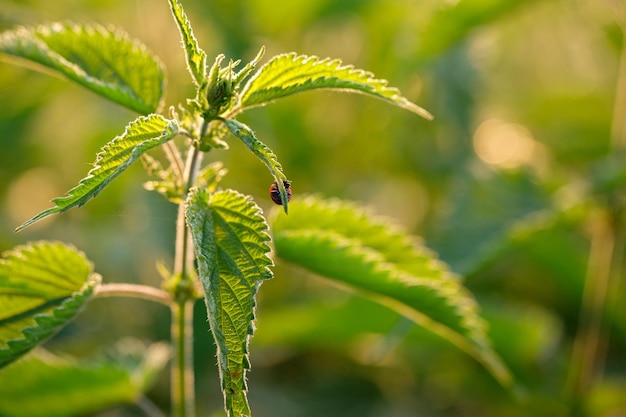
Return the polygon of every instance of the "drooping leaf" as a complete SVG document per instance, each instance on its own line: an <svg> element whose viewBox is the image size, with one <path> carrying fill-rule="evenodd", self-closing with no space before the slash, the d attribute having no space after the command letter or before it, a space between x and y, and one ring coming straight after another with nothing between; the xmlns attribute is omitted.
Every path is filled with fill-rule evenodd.
<svg viewBox="0 0 626 417"><path fill-rule="evenodd" d="M311 197L292 202L291 216L276 216L272 222L273 240L277 256L337 282L344 284L369 298L395 310L420 325L450 341L480 361L501 383L508 385L511 381L510 374L489 345L484 322L479 315L477 303L460 282L434 254L417 241L350 204L335 200L325 201Z"/></svg>
<svg viewBox="0 0 626 417"><path fill-rule="evenodd" d="M257 139L253 131L246 125L234 119L222 119L232 134L243 141L246 146L267 166L279 187L284 212L288 213L288 195L283 181L287 179L282 170L282 167L273 151L263 143Z"/></svg>
<svg viewBox="0 0 626 417"><path fill-rule="evenodd" d="M97 157L93 167L77 186L69 190L67 196L53 199L55 206L41 212L21 225L16 230L18 231L51 214L63 212L75 206L81 206L94 197L118 175L125 170L143 154L149 150L170 140L178 134L178 123L174 120L169 120L159 115L140 116L128 125L124 133L105 145Z"/></svg>
<svg viewBox="0 0 626 417"><path fill-rule="evenodd" d="M54 23L34 28L22 27L0 34L0 55L17 58L26 63L33 63L78 83L103 96L141 114L154 113L160 106L164 91L165 77L161 63L140 42L130 39L126 33L116 28L106 28L95 24L83 25L68 23Z"/></svg>
<svg viewBox="0 0 626 417"><path fill-rule="evenodd" d="M373 74L350 66L344 65L337 59L321 59L315 56L298 55L294 53L277 55L258 70L256 74L251 77L243 89L239 98L239 107L243 109L263 105L277 99L301 92L318 89L327 89L366 94L413 112L427 119L433 119L431 114L402 96L399 90L388 86L386 80L376 79Z"/></svg>
<svg viewBox="0 0 626 417"><path fill-rule="evenodd" d="M253 325L256 293L262 281L273 277L270 268L272 261L267 255L269 251L267 225L258 207L250 198L231 190L220 191L212 194L203 189L192 189L186 204L186 219L193 238L200 279L203 285L210 326L215 339L222 388L225 399L225 406L229 416L234 417L250 416L250 411L247 399L246 372L249 368L248 344L254 329Z"/></svg>
<svg viewBox="0 0 626 417"><path fill-rule="evenodd" d="M138 341L124 340L116 345L114 352L106 358L98 358L90 362L57 357L41 349L3 369L0 373L0 414L4 417L60 417L80 415L91 415L120 404L136 402L152 384L158 374L165 366L169 358L169 346L163 343L157 343L147 346Z"/></svg>
<svg viewBox="0 0 626 417"><path fill-rule="evenodd" d="M199 86L206 82L206 63L207 55L200 47L193 33L192 27L182 6L178 0L169 0L171 10L179 29L186 54L186 58L188 69L196 85Z"/></svg>
<svg viewBox="0 0 626 417"><path fill-rule="evenodd" d="M100 283L100 277L93 273L93 268L82 252L58 242L38 242L24 246L20 246L11 251L4 253L0 263L0 330L0 367L13 361L55 333L77 314L81 308L90 298L96 285Z"/></svg>

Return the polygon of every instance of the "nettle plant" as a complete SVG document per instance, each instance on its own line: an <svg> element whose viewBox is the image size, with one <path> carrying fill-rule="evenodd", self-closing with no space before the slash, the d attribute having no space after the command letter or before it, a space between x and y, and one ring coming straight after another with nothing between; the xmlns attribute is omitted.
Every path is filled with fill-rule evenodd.
<svg viewBox="0 0 626 417"><path fill-rule="evenodd" d="M192 308L197 299L204 298L210 329L216 343L219 375L228 416L250 416L245 372L250 369L249 342L254 330L255 297L261 283L272 277L270 243L276 257L343 284L365 297L375 300L448 340L477 359L504 385L511 384L510 374L491 348L475 301L453 273L423 244L351 203L308 196L291 199L290 183L275 155L237 116L244 111L302 91L327 89L370 95L430 119L431 115L369 72L342 65L339 60L292 54L276 55L257 70L265 49L238 71L239 61L225 63L223 54L209 67L179 0L168 0L183 41L188 69L197 92L194 98L161 114L165 75L161 64L142 44L117 29L93 25L55 23L32 28L23 27L0 34L0 52L7 57L48 69L140 114L98 153L92 169L66 196L53 199L54 206L38 214L18 227L18 231L45 217L85 204L132 164L141 160L154 179L145 185L179 206L173 271L160 268L164 276L162 288L131 284L105 283L81 251L59 242L33 242L6 252L0 262L0 414L4 416L78 415L104 409L120 403L138 403L153 416L143 394L172 355L171 378L172 414L179 416L194 415ZM168 305L172 312L171 347L158 342L149 346L125 343L96 365L58 358L38 347L71 320L93 297L132 296ZM219 186L226 169L219 163L202 164L202 156L213 149L226 148L229 137L240 139L269 169L272 199L283 207L267 219L252 198ZM160 147L163 157L148 156L148 152ZM32 395L37 401L24 401Z"/></svg>

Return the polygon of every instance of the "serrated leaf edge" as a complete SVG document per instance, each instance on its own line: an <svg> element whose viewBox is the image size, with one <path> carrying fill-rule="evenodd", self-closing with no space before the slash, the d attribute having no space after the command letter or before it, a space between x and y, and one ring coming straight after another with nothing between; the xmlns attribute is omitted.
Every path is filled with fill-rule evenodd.
<svg viewBox="0 0 626 417"><path fill-rule="evenodd" d="M215 196L224 195L240 199L250 211L249 215L261 221L265 226L265 230L254 229L254 233L259 235L263 240L259 245L259 249L265 253L262 262L255 262L260 272L259 279L256 279L251 287L252 295L252 305L245 339L241 347L243 376L241 376L243 383L242 387L227 386L230 375L228 346L219 342L226 340L221 327L216 322L216 318L210 316L209 320L217 348L219 374L227 412L231 415L233 399L235 394L243 395L244 414L237 414L243 416L250 412L246 395L247 387L245 372L251 368L248 356L250 339L254 332L254 326L256 303L256 295L262 282L273 277L270 267L274 265L272 259L267 255L271 250L269 243L271 237L268 231L268 226L260 208L251 197L234 190L228 189L209 194L205 189L192 188L186 202L186 206L191 205L195 199L197 204L201 203L213 210L225 210L225 207L216 207L211 204ZM202 253L198 253L197 249L205 239L203 230L208 212L194 213L186 209L186 218L188 226L192 232L197 259L200 276L206 275L208 279L215 274L209 264L207 259ZM208 283L203 281L203 286L207 308L217 310L212 290L207 292L207 287L214 287L215 281L209 279ZM200 225L201 234L193 232ZM219 250L219 244L215 242L215 251ZM204 275L201 271L206 268ZM193 218L189 216L201 216ZM212 235L209 239L213 239Z"/></svg>
<svg viewBox="0 0 626 417"><path fill-rule="evenodd" d="M282 166L279 161L275 153L266 145L257 138L253 130L246 125L235 119L221 119L232 135L241 140L253 153L258 158L266 165L278 186L281 196L282 206L285 213L288 213L288 206L289 198L283 181L287 180L286 176L283 172Z"/></svg>
<svg viewBox="0 0 626 417"><path fill-rule="evenodd" d="M123 134L116 137L105 145L97 155L93 166L84 178L80 180L78 184L67 192L65 196L52 199L54 206L42 211L16 228L17 233L32 224L52 214L65 212L71 208L84 205L87 201L96 196L116 177L124 171L144 153L148 150L165 142L173 138L178 132L178 123L174 120L169 120L157 114L153 114L146 116L141 116L131 122L127 125ZM109 167L108 170L113 172L98 185L93 188L75 201L63 207L58 204L77 197L74 193L78 190L87 182L95 176L96 171L102 168L101 164L110 149L115 147L119 141L125 140L133 128L144 121L155 117L159 118L167 122L159 135L143 141L130 148L126 148L123 152L128 153L127 159L113 167ZM142 148L147 144L152 142L155 144L145 149Z"/></svg>
<svg viewBox="0 0 626 417"><path fill-rule="evenodd" d="M81 288L70 295L60 304L52 309L51 313L36 313L32 318L35 324L24 327L20 332L25 336L19 339L15 338L5 341L6 348L0 347L0 368L10 363L26 353L52 336L66 323L80 313L84 307L87 300L92 296L95 289L101 282L102 278L98 273L92 273L87 279ZM6 354L8 359L1 359Z"/></svg>
<svg viewBox="0 0 626 417"><path fill-rule="evenodd" d="M398 88L388 86L388 81L384 79L378 79L372 72L356 68L352 65L343 65L341 60L336 58L320 58L314 55L306 55L290 52L275 56L258 70L248 81L240 93L237 108L244 109L262 106L274 100L306 90L321 89L326 89L366 94L413 112L429 120L433 119L432 114L404 97ZM328 78L327 76L319 76L315 78L310 78L303 82L285 87L280 86L265 87L261 85L252 93L248 93L263 73L277 63L285 59L289 60L293 63L307 64L311 61L315 61L312 66L320 66L333 71L347 71L351 75L356 74L367 79L364 84L344 79L343 81L357 85L363 85L374 90L372 91L364 91L356 88L352 89L345 87L316 87L298 90L297 86L303 86L308 83L312 83L316 80ZM259 91L284 90L288 90L292 88L295 90L280 97L259 103L246 104L247 99ZM278 73L277 77L289 71L293 68L288 68ZM385 94L377 92L373 85L377 85ZM281 84L285 84L288 80L283 80Z"/></svg>
<svg viewBox="0 0 626 417"><path fill-rule="evenodd" d="M168 0L170 5L170 9L178 26L185 52L187 67L194 82L198 87L206 83L207 71L206 65L207 55L200 47L196 37L193 32L191 24L181 4L178 0Z"/></svg>
<svg viewBox="0 0 626 417"><path fill-rule="evenodd" d="M147 114L157 111L162 105L166 83L164 66L161 60L149 50L145 44L134 38L122 29L112 25L104 26L96 23L82 24L67 21L63 22L55 22L33 26L22 26L0 33L0 38L14 36L22 39L26 37L53 58L53 62L58 62L62 67L67 68L72 75L65 74L60 69L48 66L17 55L7 54L21 60L26 61L36 66L75 82L107 98L142 114ZM104 37L126 42L131 45L133 52L137 51L155 61L158 66L163 77L161 81L159 99L153 106L143 100L141 95L126 85L111 84L88 74L80 67L67 59L49 47L45 40L40 37L52 32L62 30L68 30L76 34L82 31L87 33L92 32L99 32ZM103 94L100 89L123 91L125 95L135 101L140 107L129 105L110 98ZM91 86L97 87L92 90Z"/></svg>
<svg viewBox="0 0 626 417"><path fill-rule="evenodd" d="M399 312L409 319L448 340L483 364L504 387L512 384L512 378L508 370L493 351L487 336L487 324L479 314L479 305L468 290L461 283L461 279L449 269L445 263L437 258L435 252L424 246L418 238L402 232L396 224L385 217L374 214L366 208L353 203L335 198L323 199L314 195L307 195L298 202L310 207L315 206L321 210L341 211L350 210L356 218L360 218L373 227L383 227L389 239L398 239L418 255L426 258L426 266L437 278L422 278L388 261L386 255L375 248L365 245L358 237L352 238L333 231L314 228L304 228L283 230L277 233L284 237L313 238L318 239L324 237L332 240L337 249L341 249L361 258L372 265L372 269L381 272L386 271L392 279L432 288L450 306L462 327L468 332L467 337L444 324L434 320L413 307L387 295L376 293L349 283L327 278L351 290L364 295ZM272 236L276 236L273 227ZM275 215L269 219L276 219Z"/></svg>

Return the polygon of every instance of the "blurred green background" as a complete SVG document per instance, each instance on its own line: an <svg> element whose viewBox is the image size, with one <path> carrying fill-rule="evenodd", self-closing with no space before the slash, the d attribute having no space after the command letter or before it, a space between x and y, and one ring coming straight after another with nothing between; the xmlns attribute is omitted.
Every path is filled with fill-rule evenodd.
<svg viewBox="0 0 626 417"><path fill-rule="evenodd" d="M605 207L614 208L614 219L621 220L625 141L618 140L626 114L615 106L626 20L626 4L617 0L449 0L300 0L284 2L265 0L186 0L183 4L210 62L217 53L246 62L265 44L268 56L289 51L337 58L382 77L435 115L433 123L368 97L325 92L305 93L250 112L242 117L277 154L297 194L315 193L359 201L418 235L461 275L481 304L495 348L514 373L519 387L513 392L503 389L476 362L449 344L408 323L398 315L278 261L274 279L262 285L259 297L257 331L251 346L250 400L255 417L551 416L626 416L626 288L622 274L612 272L599 341L599 365L590 384L574 396L568 386L573 345L576 339L591 242ZM52 239L72 243L85 252L106 280L161 285L155 266L158 259L171 267L176 209L158 195L141 189L147 177L139 165L132 168L84 207L55 216L14 235L13 229L69 190L87 173L98 149L119 133L135 115L69 82L1 62L0 73L0 245L2 251L29 240ZM168 71L167 105L177 104L193 94L177 31L165 0L0 0L0 29L59 20L114 24L142 41L164 62ZM170 317L164 308L144 301L103 299L94 301L76 321L47 344L51 350L86 356L124 336L167 341ZM234 140L229 151L214 151L207 159L224 161L230 172L222 184L252 195L267 212L272 209L267 190L272 180L265 167ZM196 359L199 415L221 415L222 404L213 347L202 302L196 308ZM168 408L168 377L165 373L149 395L160 407ZM614 272L622 267L623 237L617 221L609 229L617 238ZM105 417L142 415L130 406L99 414Z"/></svg>

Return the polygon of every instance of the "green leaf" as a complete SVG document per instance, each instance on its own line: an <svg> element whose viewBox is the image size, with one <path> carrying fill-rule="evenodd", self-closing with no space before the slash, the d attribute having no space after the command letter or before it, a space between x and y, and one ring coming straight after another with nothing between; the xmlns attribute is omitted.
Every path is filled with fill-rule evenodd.
<svg viewBox="0 0 626 417"><path fill-rule="evenodd" d="M186 53L186 60L189 71L196 85L199 86L206 82L206 61L207 57L205 52L201 49L195 37L190 23L182 6L178 0L169 0L171 10L178 26Z"/></svg>
<svg viewBox="0 0 626 417"><path fill-rule="evenodd" d="M40 349L0 371L0 384L3 388L0 392L0 415L4 417L61 417L81 415L91 415L120 404L136 402L152 384L158 374L165 366L169 358L169 346L163 343L157 343L147 346L133 340L123 340L109 357L105 359L100 358L94 361L79 361L55 356Z"/></svg>
<svg viewBox="0 0 626 417"><path fill-rule="evenodd" d="M424 58L429 58L448 49L455 44L466 37L475 29L492 23L503 16L513 12L522 5L527 6L533 3L533 1L521 0L459 0L461 1L446 4L431 18L420 37L419 52Z"/></svg>
<svg viewBox="0 0 626 417"><path fill-rule="evenodd" d="M282 167L273 151L263 143L257 139L253 131L246 125L234 119L222 119L225 124L233 135L242 140L247 147L267 166L278 185L281 194L282 206L286 214L288 211L288 196L283 181L287 179L282 170Z"/></svg>
<svg viewBox="0 0 626 417"><path fill-rule="evenodd" d="M77 314L86 301L90 298L94 289L100 282L100 277L93 273L93 268L82 252L58 242L38 242L24 246L20 246L11 251L4 253L0 263L0 350L0 367L13 361L55 333Z"/></svg>
<svg viewBox="0 0 626 417"><path fill-rule="evenodd" d="M263 57L265 53L265 46L262 46L257 54L254 59L249 62L243 69L236 73L233 77L233 83L235 88L239 88L239 86L251 72L255 69L257 65Z"/></svg>
<svg viewBox="0 0 626 417"><path fill-rule="evenodd" d="M178 125L176 121L166 119L159 115L140 116L128 125L124 133L105 145L97 156L94 166L76 187L69 190L67 196L53 199L55 206L41 212L18 227L15 231L19 231L33 223L52 214L63 212L75 206L82 206L90 199L94 197L118 175L125 170L143 154L149 150L170 140L178 134Z"/></svg>
<svg viewBox="0 0 626 417"><path fill-rule="evenodd" d="M315 56L298 55L294 53L277 55L258 70L256 74L250 78L240 95L238 107L242 109L264 105L274 100L300 92L317 89L327 89L366 94L380 99L413 112L429 120L433 118L431 114L402 96L399 90L388 86L386 80L376 79L372 73L344 65L337 59L320 59Z"/></svg>
<svg viewBox="0 0 626 417"><path fill-rule="evenodd" d="M161 63L140 42L130 39L126 33L116 28L105 28L96 24L82 25L67 23L54 23L34 28L22 27L0 34L0 54L25 60L25 63L33 63L76 82L109 99L141 114L154 113L160 106L164 91L165 77Z"/></svg>
<svg viewBox="0 0 626 417"><path fill-rule="evenodd" d="M186 206L186 219L193 238L198 265L198 272L203 285L210 326L217 346L217 355L222 388L225 398L225 406L229 416L238 417L251 415L246 395L246 372L249 368L248 344L254 329L253 325L256 293L262 281L273 277L270 268L272 261L267 255L269 251L267 225L258 207L250 198L231 190L220 191L212 194L203 189L194 188L190 193Z"/></svg>
<svg viewBox="0 0 626 417"><path fill-rule="evenodd" d="M276 216L272 223L273 240L277 256L337 282L344 284L366 297L393 309L422 326L448 340L477 359L504 385L510 384L511 376L489 345L484 322L479 316L477 303L459 281L436 256L417 241L350 204L335 200L325 201L311 197L292 202L291 216Z"/></svg>

